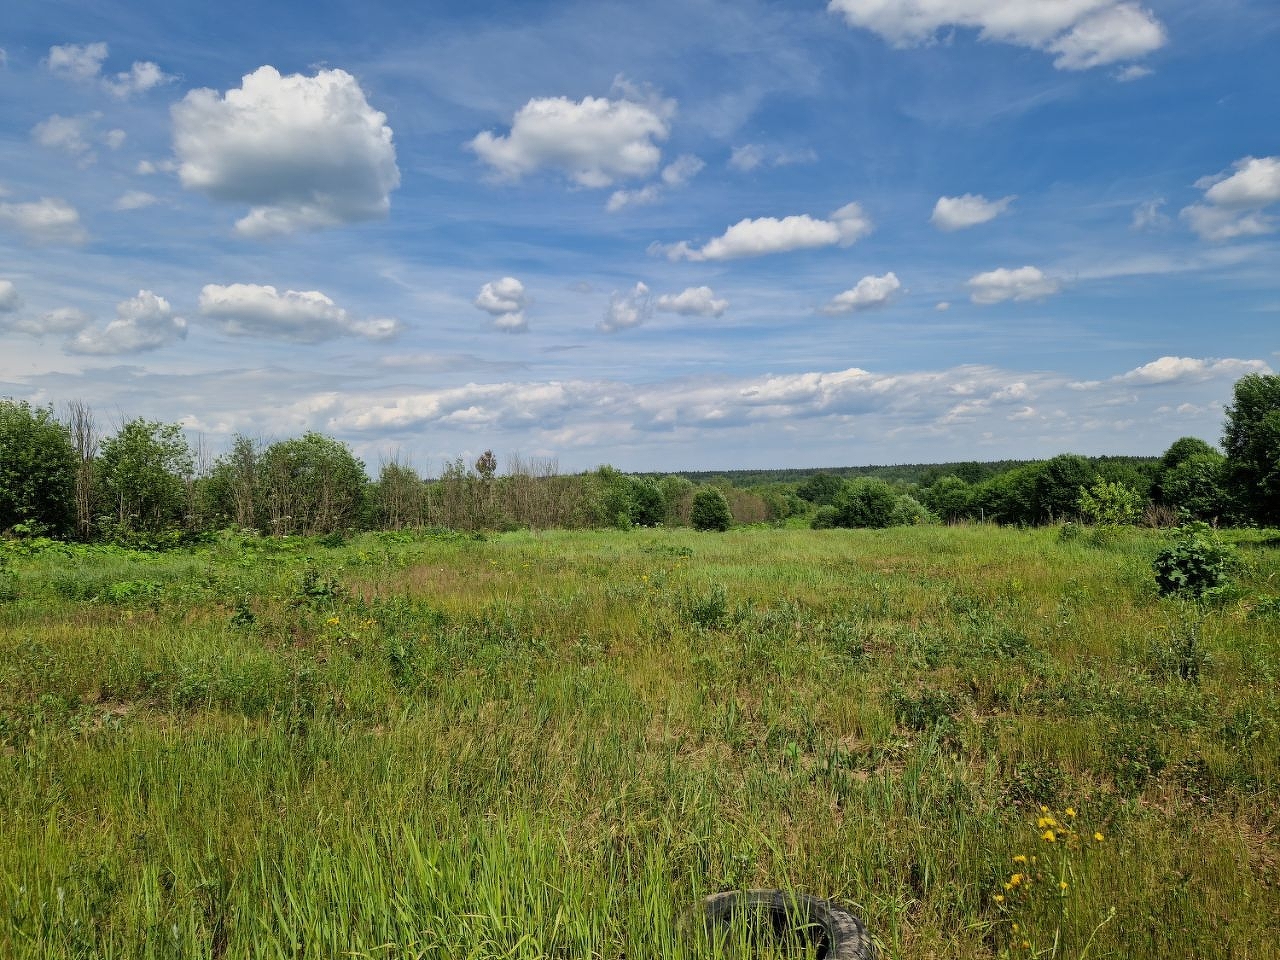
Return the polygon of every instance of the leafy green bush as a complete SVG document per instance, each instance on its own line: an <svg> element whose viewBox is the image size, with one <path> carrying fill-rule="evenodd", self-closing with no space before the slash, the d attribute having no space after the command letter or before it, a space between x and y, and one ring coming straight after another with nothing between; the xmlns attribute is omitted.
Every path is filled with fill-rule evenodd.
<svg viewBox="0 0 1280 960"><path fill-rule="evenodd" d="M812 529L831 529L836 527L837 510L834 506L826 505L818 508L813 517L810 525Z"/></svg>
<svg viewBox="0 0 1280 960"><path fill-rule="evenodd" d="M854 528L885 528L895 524L895 512L898 502L898 496L890 485L882 480L871 478L860 478L846 483L834 500L836 526Z"/></svg>
<svg viewBox="0 0 1280 960"><path fill-rule="evenodd" d="M1208 525L1202 522L1195 522L1175 530L1172 542L1157 554L1152 565L1157 586L1162 596L1179 596L1200 599L1222 590L1230 584L1232 575L1239 565L1239 557L1235 550L1220 539Z"/></svg>
<svg viewBox="0 0 1280 960"><path fill-rule="evenodd" d="M891 516L893 526L907 526L928 524L936 522L936 518L929 509L913 497L907 494L897 496Z"/></svg>
<svg viewBox="0 0 1280 960"><path fill-rule="evenodd" d="M727 531L732 523L732 514L727 500L722 492L714 487L702 487L694 494L691 511L691 523L694 529L702 531Z"/></svg>
<svg viewBox="0 0 1280 960"><path fill-rule="evenodd" d="M1103 525L1126 525L1135 523L1141 515L1144 504L1143 499L1139 494L1122 483L1109 481L1099 478L1089 487L1080 486L1078 504L1081 515L1090 522Z"/></svg>

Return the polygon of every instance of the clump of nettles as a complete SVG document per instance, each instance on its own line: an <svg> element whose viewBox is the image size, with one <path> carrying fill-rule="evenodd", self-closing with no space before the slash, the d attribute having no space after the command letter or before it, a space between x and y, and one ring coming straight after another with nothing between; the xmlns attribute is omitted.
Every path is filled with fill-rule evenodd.
<svg viewBox="0 0 1280 960"><path fill-rule="evenodd" d="M1222 541L1208 525L1202 522L1196 522L1175 530L1172 541L1156 555L1152 565L1157 586L1162 596L1174 596L1192 599L1205 599L1221 593L1230 585L1232 576L1240 564L1239 557L1234 548Z"/></svg>

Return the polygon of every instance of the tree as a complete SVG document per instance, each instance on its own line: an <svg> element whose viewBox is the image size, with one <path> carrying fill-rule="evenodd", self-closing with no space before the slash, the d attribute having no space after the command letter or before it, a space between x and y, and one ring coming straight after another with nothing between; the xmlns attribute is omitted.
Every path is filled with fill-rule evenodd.
<svg viewBox="0 0 1280 960"><path fill-rule="evenodd" d="M1211 449L1207 452L1192 454L1162 474L1160 482L1162 502L1175 510L1182 519L1214 522L1228 513L1231 504L1224 491L1226 458L1221 454Z"/></svg>
<svg viewBox="0 0 1280 960"><path fill-rule="evenodd" d="M1035 484L1036 514L1032 522L1039 523L1070 519L1077 511L1081 488L1091 485L1096 476L1096 471L1087 458L1074 454L1064 454L1053 457L1040 466Z"/></svg>
<svg viewBox="0 0 1280 960"><path fill-rule="evenodd" d="M820 472L811 476L797 487L796 492L801 498L817 505L828 505L833 503L835 497L842 489L844 482L841 478L826 472Z"/></svg>
<svg viewBox="0 0 1280 960"><path fill-rule="evenodd" d="M33 408L29 403L0 399L0 532L20 523L57 536L70 531L75 519L75 493L76 459L68 433L47 408Z"/></svg>
<svg viewBox="0 0 1280 960"><path fill-rule="evenodd" d="M356 526L362 518L367 478L363 464L343 442L309 431L304 436L273 444L263 452L259 462L260 480L269 532L279 536L297 533L308 535L322 534Z"/></svg>
<svg viewBox="0 0 1280 960"><path fill-rule="evenodd" d="M882 528L894 525L898 496L888 482L872 478L859 478L845 483L831 504L835 509L834 526L850 528Z"/></svg>
<svg viewBox="0 0 1280 960"><path fill-rule="evenodd" d="M259 461L261 454L260 443L246 436L237 434L234 439L231 450L215 462L205 485L205 491L211 511L218 522L245 529L258 527L261 501Z"/></svg>
<svg viewBox="0 0 1280 960"><path fill-rule="evenodd" d="M1189 436L1185 436L1173 442L1160 459L1160 468L1162 472L1173 469L1194 455L1217 453L1216 449L1208 443L1200 438Z"/></svg>
<svg viewBox="0 0 1280 960"><path fill-rule="evenodd" d="M419 526L423 520L426 487L416 470L411 466L401 461L398 454L382 464L377 483L372 489L377 522L382 527L398 530L408 526Z"/></svg>
<svg viewBox="0 0 1280 960"><path fill-rule="evenodd" d="M1280 375L1252 374L1235 383L1233 404L1228 408L1222 445L1226 455L1226 480L1242 518L1269 525L1280 525Z"/></svg>
<svg viewBox="0 0 1280 960"><path fill-rule="evenodd" d="M981 519L1008 524L1033 524L1038 522L1036 491L1039 482L1041 465L1027 464L992 477L980 485L975 492L973 510L978 513Z"/></svg>
<svg viewBox="0 0 1280 960"><path fill-rule="evenodd" d="M96 472L101 494L101 507L109 512L109 520L119 531L155 533L181 526L185 518L187 503L187 480L193 472L193 461L189 446L179 425L136 419L124 424L115 435L103 442Z"/></svg>
<svg viewBox="0 0 1280 960"><path fill-rule="evenodd" d="M700 531L727 531L732 523L732 516L729 504L723 493L714 486L706 486L698 489L693 496L690 518L693 528Z"/></svg>
<svg viewBox="0 0 1280 960"><path fill-rule="evenodd" d="M948 475L940 478L922 493L925 504L946 523L954 523L970 515L974 501L974 491L971 485L956 475Z"/></svg>

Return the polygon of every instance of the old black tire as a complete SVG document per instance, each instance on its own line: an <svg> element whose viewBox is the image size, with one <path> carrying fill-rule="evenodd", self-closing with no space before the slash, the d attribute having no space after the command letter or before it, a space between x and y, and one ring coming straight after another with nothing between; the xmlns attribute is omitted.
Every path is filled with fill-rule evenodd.
<svg viewBox="0 0 1280 960"><path fill-rule="evenodd" d="M877 951L862 921L847 910L832 901L776 889L754 889L724 892L707 897L704 901L705 921L709 929L728 922L735 916L745 914L755 922L768 922L777 931L807 927L812 928L820 950L819 956L828 960L876 960Z"/></svg>

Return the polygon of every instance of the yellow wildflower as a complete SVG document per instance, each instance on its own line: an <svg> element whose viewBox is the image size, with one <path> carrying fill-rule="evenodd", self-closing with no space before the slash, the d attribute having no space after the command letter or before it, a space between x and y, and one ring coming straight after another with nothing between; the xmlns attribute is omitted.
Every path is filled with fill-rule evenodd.
<svg viewBox="0 0 1280 960"><path fill-rule="evenodd" d="M1095 832L1094 837L1095 841L1100 842L1104 842L1104 835L1100 832Z"/></svg>
<svg viewBox="0 0 1280 960"><path fill-rule="evenodd" d="M336 616L332 616L327 621L328 625L334 626L339 625L340 619Z"/></svg>
<svg viewBox="0 0 1280 960"><path fill-rule="evenodd" d="M1065 814L1069 817L1074 818L1076 815L1076 811L1071 807L1066 807Z"/></svg>
<svg viewBox="0 0 1280 960"><path fill-rule="evenodd" d="M1056 833L1051 829L1047 829L1042 835L1042 840L1052 843L1056 841Z"/></svg>
<svg viewBox="0 0 1280 960"><path fill-rule="evenodd" d="M1049 814L1049 809L1046 805L1041 805L1040 810L1041 814Z"/></svg>
<svg viewBox="0 0 1280 960"><path fill-rule="evenodd" d="M1012 858L1014 863L1027 864L1027 857L1024 855L1017 855Z"/></svg>
<svg viewBox="0 0 1280 960"><path fill-rule="evenodd" d="M1060 881L1059 885L1060 889L1065 891L1068 887L1068 883L1065 881Z"/></svg>
<svg viewBox="0 0 1280 960"><path fill-rule="evenodd" d="M1003 894L996 894L994 897L995 902L1002 903L1006 900Z"/></svg>

